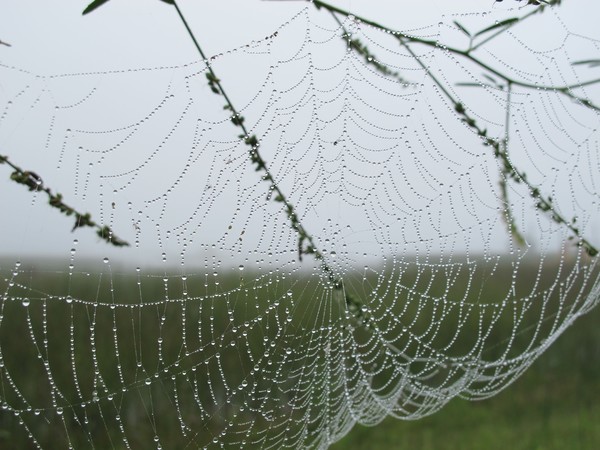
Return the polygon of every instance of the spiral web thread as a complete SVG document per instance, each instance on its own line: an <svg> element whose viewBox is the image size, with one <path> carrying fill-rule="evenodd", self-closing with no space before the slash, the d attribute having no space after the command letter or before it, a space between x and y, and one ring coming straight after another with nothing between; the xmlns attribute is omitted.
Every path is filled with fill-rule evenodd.
<svg viewBox="0 0 600 450"><path fill-rule="evenodd" d="M389 35L350 18L341 25L368 46L382 63L401 74L406 83L377 71L341 39L342 29L328 17L307 7L266 38L210 59L210 65L229 85L250 130L259 137L261 152L278 186L286 193L329 265L344 284L341 292L308 256L299 261L297 237L280 202L272 202L269 186L249 164L248 151L216 96L206 87L204 61L174 66L81 73L40 74L2 64L0 143L17 147L24 159L49 161L45 176L133 245L128 249L111 250L80 230L59 263L46 264L28 253L49 236L32 234L18 262L5 258L0 265L0 390L3 426L14 430L14 441L36 448L324 448L346 434L355 423L376 424L388 415L411 420L434 413L454 398L489 398L515 380L564 330L599 301L597 260L572 243L572 233L535 207L527 186L504 179L509 194L501 195L502 164L474 134L413 57ZM442 49L414 49L429 70L436 73L493 137L508 137L511 159L548 196L565 217L575 217L582 235L593 241L598 224L598 113L549 90L513 90L506 121L507 92L481 76L479 69ZM561 85L581 79L569 53L575 45L598 51L599 42L569 32L555 12L545 17L564 38L556 49L536 51L513 29L484 50L484 56L513 75L538 85ZM477 26L498 19L492 14L454 17L406 33L443 42L462 38L453 19ZM17 216L34 223L47 207L34 195L34 201L10 203ZM521 247L505 229L510 214L527 242ZM361 300L359 320L344 301L346 293ZM458 86L458 82L480 83L480 87Z"/></svg>

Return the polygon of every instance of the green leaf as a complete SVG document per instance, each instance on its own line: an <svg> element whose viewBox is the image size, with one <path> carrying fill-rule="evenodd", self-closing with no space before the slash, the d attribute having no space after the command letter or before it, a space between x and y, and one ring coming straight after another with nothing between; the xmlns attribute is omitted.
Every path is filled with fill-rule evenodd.
<svg viewBox="0 0 600 450"><path fill-rule="evenodd" d="M175 1L173 0L160 0L163 1L163 2L171 5L175 5Z"/></svg>
<svg viewBox="0 0 600 450"><path fill-rule="evenodd" d="M588 60L583 60L572 62L572 65L588 65L591 67L595 67L600 66L600 60L598 59L592 59Z"/></svg>
<svg viewBox="0 0 600 450"><path fill-rule="evenodd" d="M456 86L469 87L479 87L477 88L486 87L493 88L498 87L485 83L465 82L459 82L461 83L456 83Z"/></svg>
<svg viewBox="0 0 600 450"><path fill-rule="evenodd" d="M471 37L471 35L469 31L466 28L456 21L454 21L454 23L457 27L458 28L465 34L469 37Z"/></svg>
<svg viewBox="0 0 600 450"><path fill-rule="evenodd" d="M492 77L490 75L483 73L485 74L482 74L483 77L487 79L493 83L497 85L497 81Z"/></svg>
<svg viewBox="0 0 600 450"><path fill-rule="evenodd" d="M87 6L84 10L82 14L83 15L85 15L93 11L104 4L108 2L110 0L95 0Z"/></svg>
<svg viewBox="0 0 600 450"><path fill-rule="evenodd" d="M206 72L206 74L205 75L209 82L214 83L220 82L220 78L219 80L212 72Z"/></svg>
<svg viewBox="0 0 600 450"><path fill-rule="evenodd" d="M477 37L488 32L498 28L510 25L520 20L520 19L515 17L513 18L507 19L490 26L476 33L473 37Z"/></svg>

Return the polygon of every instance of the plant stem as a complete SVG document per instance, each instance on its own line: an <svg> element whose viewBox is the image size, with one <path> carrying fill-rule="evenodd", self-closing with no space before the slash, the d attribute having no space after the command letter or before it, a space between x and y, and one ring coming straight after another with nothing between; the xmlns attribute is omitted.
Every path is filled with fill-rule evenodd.
<svg viewBox="0 0 600 450"><path fill-rule="evenodd" d="M386 65L380 62L373 53L370 52L366 46L357 39L352 39L350 34L334 12L330 11L330 13L343 32L343 37L347 38L349 46L363 57L366 64L371 65L378 71L383 74L394 78L404 85L408 86L412 83L404 79L399 72L392 70Z"/></svg>
<svg viewBox="0 0 600 450"><path fill-rule="evenodd" d="M209 85L215 94L222 95L226 103L226 107L232 114L231 121L243 131L241 137L250 148L249 152L251 161L256 165L256 170L263 172L263 180L270 182L274 195L274 201L283 203L292 228L296 231L298 238L298 250L299 260L302 261L302 256L310 254L320 263L320 267L331 287L336 292L341 293L344 297L347 309L359 323L369 328L374 326L371 316L364 310L361 302L350 294L345 291L342 279L336 275L333 269L328 263L324 255L317 247L313 237L302 224L293 205L287 198L275 180L265 161L260 154L259 149L260 142L256 136L250 134L244 123L244 118L240 115L227 95L220 81L201 48L177 3L173 1L176 10L196 48L203 59L208 70L207 77Z"/></svg>
<svg viewBox="0 0 600 450"><path fill-rule="evenodd" d="M348 11L336 7L320 0L311 0L317 9L323 8L331 12L337 13L347 17L352 17L361 22L395 36L396 38L442 50L449 53L464 57L485 70L495 75L503 80L516 86L532 89L557 92L568 97L593 110L600 111L600 106L595 105L588 99L574 95L571 90L578 88L600 83L600 78L591 80L576 84L560 86L549 86L533 84L512 78L487 64L478 58L472 55L473 49L467 50L463 50L447 46L442 46L436 41L424 39L409 35L399 31L393 30L378 23L360 16L355 15ZM523 17L529 17L529 15Z"/></svg>
<svg viewBox="0 0 600 450"><path fill-rule="evenodd" d="M479 42L474 46L470 48L470 51L474 51L502 34L515 25L536 14L543 12L546 6L552 6L561 2L559 0L548 1L545 5L540 5L540 7L535 9L527 14L521 17L517 20L506 25L496 32Z"/></svg>
<svg viewBox="0 0 600 450"><path fill-rule="evenodd" d="M507 171L506 168L502 168L499 181L502 200L505 207L505 213L504 217L507 227L509 233L517 243L520 246L524 246L526 242L522 234L519 232L509 199L508 188L508 181L510 178L510 171ZM505 154L508 156L509 135L510 135L511 104L512 84L508 83L507 88L507 103L505 121L505 133L503 141L503 146Z"/></svg>
<svg viewBox="0 0 600 450"><path fill-rule="evenodd" d="M466 58L505 81L508 86L516 85L525 88L559 92L596 111L600 111L599 107L593 104L588 100L572 95L570 90L577 87L600 83L600 79L592 80L580 84L554 87L550 86L538 86L512 79L487 65L471 54L469 50L465 51L449 47L442 47L435 41L427 40L415 37L390 29L379 24L318 0L311 0L317 9L324 8L334 15L337 13L390 33L397 38L400 43L420 66L443 94L452 104L456 112L462 117L462 121L475 131L478 136L483 140L484 145L491 146L494 150L494 156L501 161L502 165L501 171L504 176L527 186L531 196L536 202L535 207L543 212L548 213L553 221L567 227L577 239L577 245L583 248L589 256L593 257L598 254L598 249L582 236L579 229L575 224L575 220L571 221L566 220L556 209L553 204L551 196L545 197L540 193L540 189L528 181L525 173L517 169L511 162L506 148L502 148L501 140L488 137L487 130L480 127L472 116L468 114L463 104L456 99L423 62L410 47L408 43L417 43L444 50ZM518 232L512 213L508 214L509 228L512 235L522 238ZM506 187L501 185L501 194L505 197Z"/></svg>
<svg viewBox="0 0 600 450"><path fill-rule="evenodd" d="M263 180L271 182L276 201L282 202L285 206L293 229L299 234L299 259L302 260L302 254L313 253L317 259L323 260L323 256L316 248L312 236L306 232L297 215L294 206L289 202L284 194L275 181L266 163L259 153L259 141L255 136L251 136L244 124L244 119L239 113L226 93L219 79L210 64L208 59L202 50L177 3L178 2L172 2L177 12L195 46L206 65L208 72L209 85L213 88L213 92L223 96L226 103L226 109L230 110L232 114L232 122L242 130L245 143L251 147L251 159L257 166L257 170L262 170L263 174ZM313 251L303 248L304 239L308 242ZM327 268L327 272L331 271Z"/></svg>
<svg viewBox="0 0 600 450"><path fill-rule="evenodd" d="M89 213L82 213L76 210L62 201L62 195L58 193L54 194L50 188L44 186L41 177L34 172L30 171L25 171L15 164L11 162L7 156L0 155L0 164L6 164L14 170L11 175L11 179L16 182L27 186L30 191L43 192L48 196L50 206L56 208L62 213L68 216L75 216L75 223L71 231L81 227L91 227L96 229L96 234L103 240L117 247L129 246L128 242L120 239L114 234L111 228L105 225L100 225L94 221Z"/></svg>

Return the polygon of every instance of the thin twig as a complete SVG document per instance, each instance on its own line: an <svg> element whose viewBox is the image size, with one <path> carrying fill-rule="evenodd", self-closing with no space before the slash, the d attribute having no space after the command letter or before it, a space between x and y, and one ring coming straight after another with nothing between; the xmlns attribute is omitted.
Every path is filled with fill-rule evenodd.
<svg viewBox="0 0 600 450"><path fill-rule="evenodd" d="M251 135L244 123L245 119L238 111L233 104L203 51L177 3L173 1L177 13L205 64L208 71L206 75L211 90L218 95L222 95L225 100L225 109L231 112L231 122L242 130L240 137L249 148L250 161L255 165L257 171L263 172L262 179L270 183L271 197L275 202L283 203L291 226L298 235L298 259L302 261L302 255L312 255L321 263L321 269L326 275L329 281L335 286L341 286L341 280L336 277L334 271L327 263L323 254L317 247L314 240L301 223L295 208L280 188L260 153L260 142L256 135Z"/></svg>
<svg viewBox="0 0 600 450"><path fill-rule="evenodd" d="M508 180L510 177L510 172L506 168L502 166L499 184L503 203L505 206L505 213L503 216L505 220L509 234L513 237L519 246L525 246L526 242L525 239L518 229L509 199L508 188ZM503 141L503 146L505 154L508 155L511 113L511 103L512 85L508 82L507 89L507 103L505 119L505 133Z"/></svg>
<svg viewBox="0 0 600 450"><path fill-rule="evenodd" d="M391 69L386 65L380 62L374 54L358 39L352 39L350 34L334 12L330 11L330 13L343 32L343 38L347 40L349 46L363 57L366 64L373 66L376 70L384 75L394 78L405 86L413 84L402 77L399 72Z"/></svg>
<svg viewBox="0 0 600 450"><path fill-rule="evenodd" d="M521 23L526 19L536 14L543 12L546 6L552 6L560 3L561 0L553 0L549 1L525 15L519 18L515 21L509 23L504 26L498 31L489 36L470 48L470 51L474 51L481 47L502 34L515 25Z"/></svg>
<svg viewBox="0 0 600 450"><path fill-rule="evenodd" d="M600 83L600 78L570 85L557 86L541 85L537 85L513 78L492 67L475 56L471 54L472 49L463 50L453 47L440 45L437 41L420 38L406 34L397 30L393 30L378 23L329 4L319 0L310 0L317 9L323 8L331 12L338 13L346 17L352 16L354 19L390 34L400 40L402 39L409 42L427 46L463 57L468 59L475 64L505 81L514 85L526 88L547 91L558 92L583 105L596 111L600 111L600 106L596 105L589 100L585 98L574 95L571 91L574 89Z"/></svg>
<svg viewBox="0 0 600 450"><path fill-rule="evenodd" d="M129 246L128 242L120 239L115 235L110 227L106 225L100 225L92 219L90 213L82 213L63 202L61 193L55 193L49 188L44 186L42 178L34 172L24 170L15 164L11 162L7 156L0 155L0 164L6 164L12 168L13 172L10 177L14 182L27 186L30 191L46 193L50 206L56 208L62 213L68 216L75 216L75 223L72 229L74 232L77 228L86 227L91 227L96 229L96 234L103 240L117 247Z"/></svg>
<svg viewBox="0 0 600 450"><path fill-rule="evenodd" d="M528 181L526 174L515 167L511 161L506 149L502 148L502 140L488 137L486 129L481 128L473 117L469 114L462 103L458 101L431 71L416 54L408 44L421 44L444 50L466 58L505 81L510 86L515 85L525 88L537 89L558 92L578 101L583 105L600 112L600 108L589 101L573 95L570 90L577 87L600 83L600 79L592 80L575 85L559 86L539 86L513 79L492 68L466 51L440 45L436 42L415 37L390 29L379 24L336 7L319 0L311 0L317 9L323 8L333 13L337 13L372 26L388 33L397 38L400 43L420 66L443 94L452 104L464 123L474 130L486 146L491 146L494 150L494 156L501 161L503 167L501 168L502 174L516 182L525 184L535 202L536 208L550 215L551 219L557 223L566 226L573 234L577 241L577 245L583 248L592 258L598 254L597 248L581 235L575 219L569 221L560 214L553 203L552 197L542 195L539 188ZM511 225L511 231L515 231Z"/></svg>

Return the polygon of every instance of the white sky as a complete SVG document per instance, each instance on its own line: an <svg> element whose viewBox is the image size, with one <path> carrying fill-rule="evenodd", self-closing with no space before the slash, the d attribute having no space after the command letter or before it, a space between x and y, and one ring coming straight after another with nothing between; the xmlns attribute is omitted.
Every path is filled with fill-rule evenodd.
<svg viewBox="0 0 600 450"><path fill-rule="evenodd" d="M0 46L0 63L40 75L66 74L176 65L197 61L198 57L173 8L157 0L113 0L88 16L80 16L86 1L15 1L1 0L0 5L0 40L10 43L11 47ZM74 148L68 149L62 171L55 171L63 130L78 123L91 129L97 125L104 129L125 124L156 104L173 78L158 71L138 82L110 85L112 78L93 75L71 83L69 78L53 87L55 95L64 95L59 103L81 98L81 93L96 89L106 92L106 103L131 96L114 114L102 116L106 124L96 124L100 119L92 114L84 117L79 113L50 125L48 120L52 110L46 105L13 113L3 125L0 121L0 154L7 154L18 165L40 171L50 187L63 193L67 202L98 217L97 191L82 178L74 186L69 181L69 171L76 166ZM78 230L74 235L69 232L70 222L39 201L32 203L32 195L7 180L11 170L0 166L0 206L2 213L0 255L56 255L67 258L75 236L90 255L122 258L123 252L129 252L127 258L136 262L156 257L157 245L146 243L153 251L113 250L94 239L89 230ZM178 2L207 55L213 55L263 39L309 5L303 1L269 1L247 0L190 1ZM431 1L348 0L330 2L398 30L419 30L456 20L477 29L495 20L520 14L530 9L517 10L518 3L508 0L496 5L491 0ZM542 54L564 46L565 29L577 34L599 38L596 21L600 14L600 2L589 0L565 0L560 9L560 21L530 21L530 29L521 32L531 47ZM233 69L239 61L235 55L226 55L219 73L236 104L244 104L259 87L263 72L253 72L253 58L239 56L248 64L242 72ZM35 79L28 75L19 75L13 71L11 76L0 80L0 109L13 99L21 84ZM599 56L591 53L595 46L587 44L569 49L574 59ZM133 232L129 215L121 225L116 218L115 230L125 223L124 237L131 241ZM33 149L45 141L50 126L54 127L49 148L43 151ZM151 185L156 182L157 173L147 169L145 181ZM457 34L442 27L441 34L457 40ZM529 63L519 58L512 62L525 70ZM146 135L149 143L158 138L150 128ZM207 231L206 243L218 235L218 225L214 236ZM224 220L231 218L231 212L224 207ZM103 213L111 213L105 201ZM316 230L325 225L315 221ZM135 195L130 192L128 198L135 200ZM81 195L87 189L90 196Z"/></svg>

